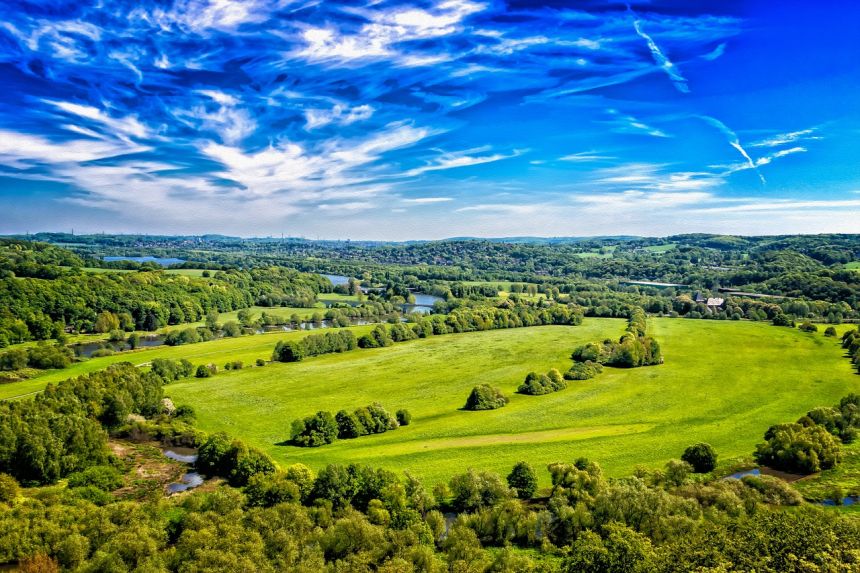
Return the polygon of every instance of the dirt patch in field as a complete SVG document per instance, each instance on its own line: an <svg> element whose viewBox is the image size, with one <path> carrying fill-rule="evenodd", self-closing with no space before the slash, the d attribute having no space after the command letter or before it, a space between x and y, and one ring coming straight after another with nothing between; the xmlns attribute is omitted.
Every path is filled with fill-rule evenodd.
<svg viewBox="0 0 860 573"><path fill-rule="evenodd" d="M119 458L126 469L125 476L125 485L113 494L121 499L150 499L162 496L166 489L167 485L180 479L187 470L187 465L168 459L163 455L160 444L155 442L149 443L137 443L119 440L110 440L109 446L113 454Z"/></svg>

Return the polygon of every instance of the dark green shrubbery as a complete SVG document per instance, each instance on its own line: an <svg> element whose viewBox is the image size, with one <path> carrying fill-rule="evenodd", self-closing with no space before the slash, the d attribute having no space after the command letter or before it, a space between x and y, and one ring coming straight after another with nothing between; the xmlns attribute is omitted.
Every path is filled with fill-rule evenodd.
<svg viewBox="0 0 860 573"><path fill-rule="evenodd" d="M545 374L538 374L534 372L530 372L526 377L524 382L518 387L517 392L522 394L533 395L542 395L558 391L567 387L565 380L557 369L552 369Z"/></svg>
<svg viewBox="0 0 860 573"><path fill-rule="evenodd" d="M825 329L824 333L824 337L835 337L837 334L836 328L833 326L829 326Z"/></svg>
<svg viewBox="0 0 860 573"><path fill-rule="evenodd" d="M412 419L412 415L408 410L404 409L399 409L396 413L396 418L400 426L407 426L411 423Z"/></svg>
<svg viewBox="0 0 860 573"><path fill-rule="evenodd" d="M800 324L798 328L804 332L808 332L813 333L818 331L818 327L814 324L810 322L805 322Z"/></svg>
<svg viewBox="0 0 860 573"><path fill-rule="evenodd" d="M167 382L189 377L194 374L195 370L193 364L185 358L178 361L160 358L152 359L151 366L151 371L159 376Z"/></svg>
<svg viewBox="0 0 860 573"><path fill-rule="evenodd" d="M498 388L486 384L482 384L474 387L467 399L464 409L473 411L497 409L506 405L509 400Z"/></svg>

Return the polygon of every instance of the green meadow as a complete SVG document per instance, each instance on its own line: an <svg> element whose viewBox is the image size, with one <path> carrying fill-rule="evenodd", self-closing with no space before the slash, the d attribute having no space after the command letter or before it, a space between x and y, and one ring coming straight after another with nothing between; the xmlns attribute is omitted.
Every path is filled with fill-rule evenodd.
<svg viewBox="0 0 860 573"><path fill-rule="evenodd" d="M762 323L652 318L650 327L664 349L664 365L629 370L609 369L591 381L572 382L566 390L543 396L515 395L514 390L530 370L565 369L570 365L569 353L577 344L620 335L624 321L588 318L578 327L550 326L449 335L397 344L391 347L316 357L297 363L269 365L171 384L165 391L176 402L194 405L202 429L226 432L268 452L281 464L301 462L317 469L328 463L358 462L399 471L408 470L434 483L471 467L507 473L516 461L527 460L538 468L555 461L585 456L598 461L611 476L628 475L638 464L657 468L696 441L714 444L724 462L748 457L770 424L793 421L814 406L829 405L860 386L860 381L834 339ZM413 424L384 434L340 441L317 449L280 445L289 438L291 420L322 410L352 409L379 400L390 412L406 407L413 415ZM219 344L235 345L236 358L246 360L269 352L276 338L259 336L174 348L171 357L188 356L193 362L196 348ZM512 399L506 407L495 411L471 412L460 410L472 386L485 382L500 386ZM228 356L219 349L217 363Z"/></svg>
<svg viewBox="0 0 860 573"><path fill-rule="evenodd" d="M185 358L196 364L213 363L220 367L229 361L240 360L250 366L259 358L270 360L275 345L278 341L300 338L319 331L302 331L291 332L273 332L230 338L223 338L200 343L177 346L165 346L118 353L110 356L89 359L74 363L68 368L60 370L47 370L32 378L19 382L0 384L0 400L24 396L40 391L49 383L53 383L103 369L114 363L129 362L135 365L144 365L156 358L167 358L175 360ZM374 326L349 327L358 336L370 331Z"/></svg>

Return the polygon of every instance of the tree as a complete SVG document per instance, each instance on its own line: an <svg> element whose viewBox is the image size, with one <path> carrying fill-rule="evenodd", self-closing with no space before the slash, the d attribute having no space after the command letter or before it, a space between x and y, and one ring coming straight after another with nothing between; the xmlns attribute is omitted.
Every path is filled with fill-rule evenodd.
<svg viewBox="0 0 860 573"><path fill-rule="evenodd" d="M212 330L217 330L219 314L218 311L213 309L207 313L206 317L205 322L206 327Z"/></svg>
<svg viewBox="0 0 860 573"><path fill-rule="evenodd" d="M102 311L97 317L93 328L95 332L102 333L106 333L111 331L120 329L120 322L118 316L111 312L107 311Z"/></svg>
<svg viewBox="0 0 860 573"><path fill-rule="evenodd" d="M688 447L680 458L691 465L695 473L707 473L715 470L717 459L717 454L713 447L706 443L698 443Z"/></svg>
<svg viewBox="0 0 860 573"><path fill-rule="evenodd" d="M834 337L838 334L834 326L829 326L825 329L824 333L824 337Z"/></svg>
<svg viewBox="0 0 860 573"><path fill-rule="evenodd" d="M482 384L474 387L467 399L464 409L476 411L481 410L488 410L500 408L506 405L509 400L498 388L486 384Z"/></svg>
<svg viewBox="0 0 860 573"><path fill-rule="evenodd" d="M514 466L511 472L507 477L507 482L509 486L516 491L517 495L520 499L529 499L533 496L537 489L537 476L535 470L526 461L521 461Z"/></svg>
<svg viewBox="0 0 860 573"><path fill-rule="evenodd" d="M342 409L335 416L338 428L338 438L343 439L349 439L359 437L365 433L364 429L355 414Z"/></svg>
<svg viewBox="0 0 860 573"><path fill-rule="evenodd" d="M449 481L449 485L453 498L451 504L456 511L474 511L481 508L491 506L502 500L510 497L511 491L497 474L484 471L478 472L470 468L466 473L455 475Z"/></svg>

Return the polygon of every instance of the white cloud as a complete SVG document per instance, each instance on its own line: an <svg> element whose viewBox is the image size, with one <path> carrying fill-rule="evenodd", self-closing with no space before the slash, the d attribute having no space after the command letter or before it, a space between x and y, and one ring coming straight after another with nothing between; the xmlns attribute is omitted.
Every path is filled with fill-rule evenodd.
<svg viewBox="0 0 860 573"><path fill-rule="evenodd" d="M360 121L368 120L375 113L375 108L370 105L366 104L351 107L346 104L339 103L328 109L305 109L306 129L310 130L331 124L342 125L348 125Z"/></svg>
<svg viewBox="0 0 860 573"><path fill-rule="evenodd" d="M41 100L66 113L89 120L111 130L111 135L129 136L139 138L150 136L150 130L140 122L136 116L128 116L120 118L114 118L96 107L69 102L45 99Z"/></svg>
<svg viewBox="0 0 860 573"><path fill-rule="evenodd" d="M563 156L559 158L559 160L569 162L591 162L616 159L614 157L602 155L594 151L588 151L586 152L580 152Z"/></svg>
<svg viewBox="0 0 860 573"><path fill-rule="evenodd" d="M415 198L403 199L403 203L418 204L431 204L449 202L453 201L453 198L449 197L423 197L419 198Z"/></svg>
<svg viewBox="0 0 860 573"><path fill-rule="evenodd" d="M751 147L776 147L797 142L801 140L820 140L822 137L815 135L816 128L810 128L802 130L780 134L750 144Z"/></svg>
<svg viewBox="0 0 860 573"><path fill-rule="evenodd" d="M485 151L489 148L485 147L457 152L444 153L427 165L408 170L404 174L409 177L413 177L428 172L478 165L513 158L522 154L524 150L515 150L509 154L502 154L498 153L490 155L471 155L471 153Z"/></svg>

